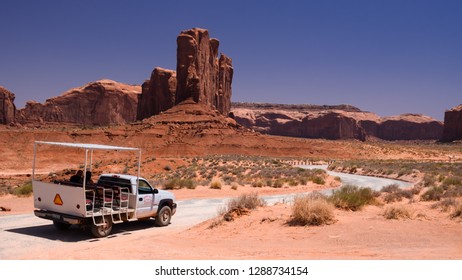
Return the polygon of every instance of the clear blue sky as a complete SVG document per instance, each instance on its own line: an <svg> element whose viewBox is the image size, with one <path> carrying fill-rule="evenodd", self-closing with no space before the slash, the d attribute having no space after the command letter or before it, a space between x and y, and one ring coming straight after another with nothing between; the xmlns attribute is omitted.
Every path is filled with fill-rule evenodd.
<svg viewBox="0 0 462 280"><path fill-rule="evenodd" d="M220 39L220 51L232 58L235 71L232 101L298 104L302 103L323 105L350 104L382 116L390 116L405 113L422 113L443 121L444 111L462 103L462 0L427 0L301 1L200 1L67 1L1 0L0 8L0 85L15 93L17 108L23 108L27 99L43 102L68 90L102 78L107 78L130 84L141 84L156 66L176 70L176 38L181 31L195 27L208 29L211 36Z"/></svg>

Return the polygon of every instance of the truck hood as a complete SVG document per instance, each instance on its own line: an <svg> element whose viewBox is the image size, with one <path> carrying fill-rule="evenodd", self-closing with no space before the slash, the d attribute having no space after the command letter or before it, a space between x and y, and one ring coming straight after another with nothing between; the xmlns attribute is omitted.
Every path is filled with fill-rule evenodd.
<svg viewBox="0 0 462 280"><path fill-rule="evenodd" d="M171 192L163 190L158 190L158 194L156 195L160 195L163 198L170 198L174 200L172 201L176 201L176 199L175 195Z"/></svg>

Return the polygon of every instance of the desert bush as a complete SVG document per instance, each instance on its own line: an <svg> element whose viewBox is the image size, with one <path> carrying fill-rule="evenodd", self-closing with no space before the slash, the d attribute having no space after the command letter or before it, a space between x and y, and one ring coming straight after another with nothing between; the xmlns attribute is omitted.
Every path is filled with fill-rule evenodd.
<svg viewBox="0 0 462 280"><path fill-rule="evenodd" d="M440 211L447 212L452 208L456 207L458 203L457 202L453 197L447 197L449 198L445 198L438 202L431 205L432 210L433 209L438 208L442 210Z"/></svg>
<svg viewBox="0 0 462 280"><path fill-rule="evenodd" d="M386 186L382 187L381 192L391 193L395 193L400 191L400 186L399 188L398 184L393 184Z"/></svg>
<svg viewBox="0 0 462 280"><path fill-rule="evenodd" d="M426 187L434 186L436 183L437 179L434 175L426 174L425 175L422 182L423 186Z"/></svg>
<svg viewBox="0 0 462 280"><path fill-rule="evenodd" d="M210 188L213 189L221 189L222 187L222 182L219 180L213 180L210 185Z"/></svg>
<svg viewBox="0 0 462 280"><path fill-rule="evenodd" d="M443 188L448 188L450 186L462 186L462 182L461 178L453 176L450 177L446 178L445 178L442 183L443 184Z"/></svg>
<svg viewBox="0 0 462 280"><path fill-rule="evenodd" d="M282 179L278 179L276 180L272 183L272 187L275 188L282 188L284 184L284 181Z"/></svg>
<svg viewBox="0 0 462 280"><path fill-rule="evenodd" d="M237 190L239 186L239 184L235 182L234 181L231 185L231 189L233 190Z"/></svg>
<svg viewBox="0 0 462 280"><path fill-rule="evenodd" d="M363 206L374 203L376 201L374 196L374 192L369 188L359 188L358 186L350 185L346 185L337 190L334 190L332 194L329 198L329 201L333 203L335 207L347 210L355 211L360 210Z"/></svg>
<svg viewBox="0 0 462 280"><path fill-rule="evenodd" d="M457 186L451 185L447 187L446 191L445 191L443 196L446 197L461 197L462 195L462 186Z"/></svg>
<svg viewBox="0 0 462 280"><path fill-rule="evenodd" d="M404 190L399 187L400 186L396 184L392 184L382 188L381 191L382 192L386 193L384 197L384 201L387 203L391 203L396 201L400 201L404 198L410 199L412 198L414 194L412 190L410 189L406 189Z"/></svg>
<svg viewBox="0 0 462 280"><path fill-rule="evenodd" d="M431 187L421 195L421 200L426 201L438 201L442 198L444 193L444 189L441 187Z"/></svg>
<svg viewBox="0 0 462 280"><path fill-rule="evenodd" d="M453 218L462 218L462 203L458 203L455 207L454 211L451 213L450 217Z"/></svg>
<svg viewBox="0 0 462 280"><path fill-rule="evenodd" d="M316 176L312 177L311 181L316 184L323 185L325 184L325 182L324 178L323 178L319 176Z"/></svg>
<svg viewBox="0 0 462 280"><path fill-rule="evenodd" d="M183 188L194 189L196 188L197 184L194 180L190 179L183 179L177 178L173 178L167 181L163 184L163 188L167 190L179 189Z"/></svg>
<svg viewBox="0 0 462 280"><path fill-rule="evenodd" d="M386 219L398 219L402 218L405 219L409 219L411 218L411 214L408 209L401 205L397 206L390 206L385 209L383 215Z"/></svg>
<svg viewBox="0 0 462 280"><path fill-rule="evenodd" d="M252 187L257 188L262 188L264 184L263 181L259 180L255 181L254 180L251 184Z"/></svg>
<svg viewBox="0 0 462 280"><path fill-rule="evenodd" d="M181 179L179 182L179 186L180 188L195 189L197 185L197 184L194 180L190 179Z"/></svg>
<svg viewBox="0 0 462 280"><path fill-rule="evenodd" d="M13 194L17 196L30 196L33 192L32 182L30 181L23 184L23 185L13 189Z"/></svg>
<svg viewBox="0 0 462 280"><path fill-rule="evenodd" d="M230 200L227 204L227 211L230 211L234 209L247 209L252 210L257 208L257 207L266 205L266 203L263 199L259 197L257 193L251 193L249 194L243 194L236 198Z"/></svg>
<svg viewBox="0 0 462 280"><path fill-rule="evenodd" d="M334 206L330 203L328 201L326 197L315 193L307 195L299 196L295 197L293 206L292 207L292 215L289 224L294 225L300 225L302 226L313 225L317 226L325 224L330 224L334 222Z"/></svg>

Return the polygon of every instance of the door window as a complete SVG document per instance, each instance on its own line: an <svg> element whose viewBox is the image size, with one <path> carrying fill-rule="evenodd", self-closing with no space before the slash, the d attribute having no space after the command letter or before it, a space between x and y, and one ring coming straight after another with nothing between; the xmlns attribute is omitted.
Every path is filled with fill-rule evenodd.
<svg viewBox="0 0 462 280"><path fill-rule="evenodd" d="M147 182L143 180L139 180L138 193L141 194L152 194L153 192L151 187L148 182Z"/></svg>

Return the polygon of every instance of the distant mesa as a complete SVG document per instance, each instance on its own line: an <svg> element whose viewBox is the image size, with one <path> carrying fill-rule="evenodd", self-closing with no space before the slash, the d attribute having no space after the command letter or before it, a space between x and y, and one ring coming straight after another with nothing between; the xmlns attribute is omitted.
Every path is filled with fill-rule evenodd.
<svg viewBox="0 0 462 280"><path fill-rule="evenodd" d="M442 141L447 142L449 142L457 140L462 140L462 104L459 105L445 112L444 121L444 129Z"/></svg>
<svg viewBox="0 0 462 280"><path fill-rule="evenodd" d="M351 105L326 106L310 105L300 105L245 103L233 103L231 114L238 123L259 132L275 135L309 138L342 139L356 139L364 141L369 138L377 138L387 140L437 140L441 138L443 127L442 123L429 117L417 114L404 114L399 116L382 118L372 112L365 112Z"/></svg>
<svg viewBox="0 0 462 280"><path fill-rule="evenodd" d="M81 87L75 88L68 91L59 96L48 99L44 104L33 101L27 102L25 108L18 111L17 116L17 121L21 123L62 123L88 125L102 125L128 123L136 120L136 108L141 87L136 85L129 85L105 79L89 83Z"/></svg>

